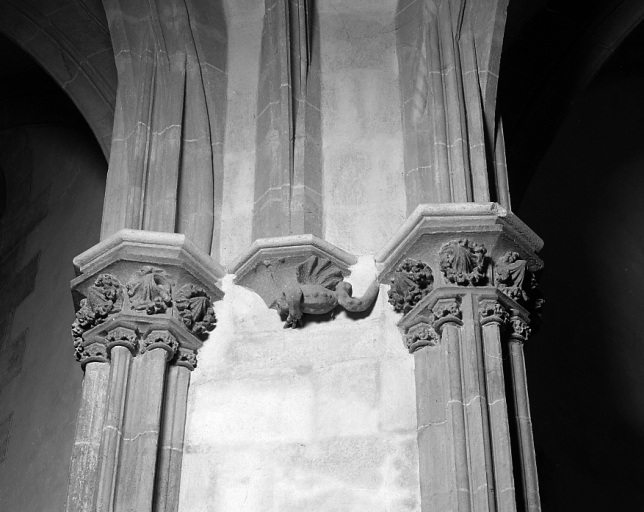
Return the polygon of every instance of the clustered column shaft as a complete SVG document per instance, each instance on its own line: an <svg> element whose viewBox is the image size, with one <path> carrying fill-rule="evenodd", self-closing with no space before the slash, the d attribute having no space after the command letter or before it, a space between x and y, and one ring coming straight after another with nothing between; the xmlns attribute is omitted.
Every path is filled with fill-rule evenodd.
<svg viewBox="0 0 644 512"><path fill-rule="evenodd" d="M137 511L172 512L177 511L181 459L190 373L196 365L196 352L216 321L211 301L224 295L215 285L225 272L181 235L124 230L75 259L80 275L71 284L79 307L72 329L77 358L86 369L83 400L79 416L66 512Z"/></svg>

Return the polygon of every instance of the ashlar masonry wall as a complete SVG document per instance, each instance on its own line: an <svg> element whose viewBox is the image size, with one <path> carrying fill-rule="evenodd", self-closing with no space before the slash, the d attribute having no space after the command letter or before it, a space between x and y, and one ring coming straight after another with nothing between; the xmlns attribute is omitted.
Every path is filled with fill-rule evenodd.
<svg viewBox="0 0 644 512"><path fill-rule="evenodd" d="M283 329L283 323L255 292L234 284L232 275L224 281L225 299L216 303L217 327L199 353L199 363L192 376L189 392L179 511L280 511L420 511L414 363L404 345L395 323L400 319L387 302L387 286L382 286L374 307L362 314L310 317L301 329ZM377 273L372 257L406 219L403 168L403 147L395 33L395 0L344 2L325 0L316 3L316 27L320 34L322 171L323 178L323 238L360 259L347 280L353 284L355 296L361 296ZM221 260L226 266L251 243L251 216L255 167L256 105L263 6L261 2L228 2L229 74Z"/></svg>
<svg viewBox="0 0 644 512"><path fill-rule="evenodd" d="M354 319L341 312L333 321L310 322L301 330L284 330L278 316L252 292L228 283L225 299L218 304L219 327L203 349L191 383L182 478L180 510L270 511L419 510L418 460L416 434L416 412L413 361L403 346L384 289L368 317Z"/></svg>

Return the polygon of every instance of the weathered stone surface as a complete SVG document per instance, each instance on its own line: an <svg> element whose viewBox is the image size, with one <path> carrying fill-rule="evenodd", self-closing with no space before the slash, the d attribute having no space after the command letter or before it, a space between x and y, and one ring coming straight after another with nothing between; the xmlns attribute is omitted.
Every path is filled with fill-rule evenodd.
<svg viewBox="0 0 644 512"><path fill-rule="evenodd" d="M6 459L9 443L11 431L11 427L12 413L0 422L0 465Z"/></svg>

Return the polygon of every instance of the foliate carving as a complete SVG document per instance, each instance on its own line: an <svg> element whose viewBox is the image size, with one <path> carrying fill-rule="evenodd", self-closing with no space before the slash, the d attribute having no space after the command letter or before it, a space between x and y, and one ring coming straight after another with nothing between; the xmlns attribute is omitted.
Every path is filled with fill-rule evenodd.
<svg viewBox="0 0 644 512"><path fill-rule="evenodd" d="M436 304L432 309L432 311L435 321L448 317L453 317L459 319L462 317L462 314L458 300L449 298L451 299L442 299L438 300Z"/></svg>
<svg viewBox="0 0 644 512"><path fill-rule="evenodd" d="M494 267L495 284L498 289L517 302L523 305L527 308L534 314L533 319L538 320L544 301L538 289L537 277L535 273L528 270L527 261L521 258L517 252L509 251L500 257Z"/></svg>
<svg viewBox="0 0 644 512"><path fill-rule="evenodd" d="M479 312L482 324L494 322L499 324L503 324L507 322L509 315L507 311L499 301L492 299L486 299L479 302Z"/></svg>
<svg viewBox="0 0 644 512"><path fill-rule="evenodd" d="M510 297L518 302L524 302L528 301L528 294L524 288L524 284L526 279L527 261L520 258L518 252L510 251L500 257L496 263L494 271L495 277L495 283L498 289Z"/></svg>
<svg viewBox="0 0 644 512"><path fill-rule="evenodd" d="M298 282L287 286L282 294L274 300L270 307L276 309L282 317L286 319L285 328L295 328L303 324L302 317L304 313L317 315L329 313L339 306L350 312L363 312L371 306L377 297L379 286L377 280L373 282L363 296L359 298L352 297L352 288L350 284L343 281L343 274L329 259L312 256L298 266L296 278Z"/></svg>
<svg viewBox="0 0 644 512"><path fill-rule="evenodd" d="M428 324L418 324L410 329L404 337L405 344L411 354L420 348L428 346L436 346L440 340L440 336L432 326Z"/></svg>
<svg viewBox="0 0 644 512"><path fill-rule="evenodd" d="M150 315L154 314L165 313L172 304L172 288L173 284L164 270L150 266L145 266L141 270L137 271L133 279L128 282L126 286L132 309L138 311L144 311Z"/></svg>
<svg viewBox="0 0 644 512"><path fill-rule="evenodd" d="M75 353L76 360L80 362L83 367L90 362L106 362L109 360L107 348L102 342L96 342L83 346L82 344L78 345L74 344L76 348Z"/></svg>
<svg viewBox="0 0 644 512"><path fill-rule="evenodd" d="M122 288L118 280L113 275L107 274L101 274L97 278L92 286L89 287L86 293L86 298L82 299L80 303L80 308L76 314L76 318L72 325L71 331L74 342L74 346L77 351L77 359L79 359L78 351L83 343L83 334L93 327L105 321L109 316L122 311L124 297Z"/></svg>
<svg viewBox="0 0 644 512"><path fill-rule="evenodd" d="M519 317L512 317L510 320L510 324L511 332L510 336L513 340L521 342L525 342L529 337L531 333L531 329L527 321Z"/></svg>
<svg viewBox="0 0 644 512"><path fill-rule="evenodd" d="M401 312L405 315L432 290L434 279L431 268L423 262L412 259L405 259L398 267L394 273L391 282L391 287L388 292L389 302L394 308L395 312Z"/></svg>
<svg viewBox="0 0 644 512"><path fill-rule="evenodd" d="M207 331L211 331L215 328L216 320L215 314L211 300L203 288L192 284L186 284L178 290L175 296L174 304L186 328L199 337L205 337Z"/></svg>
<svg viewBox="0 0 644 512"><path fill-rule="evenodd" d="M197 364L197 357L195 352L191 350L185 349L179 349L176 360L175 364L178 366L182 366L187 368L192 371L196 368Z"/></svg>
<svg viewBox="0 0 644 512"><path fill-rule="evenodd" d="M179 347L179 344L176 338L169 332L165 330L152 330L143 341L141 347L141 354L156 348L161 348L165 350L169 353L169 358L171 358L176 352Z"/></svg>
<svg viewBox="0 0 644 512"><path fill-rule="evenodd" d="M111 350L115 346L123 346L129 349L134 354L138 345L138 340L135 331L122 327L118 327L118 328L111 330L107 335L105 339L107 348Z"/></svg>
<svg viewBox="0 0 644 512"><path fill-rule="evenodd" d="M462 286L470 286L485 285L487 280L486 269L487 265L486 248L481 244L474 243L467 239L457 239L449 242L442 247L439 253L441 271L444 275L446 280L451 283Z"/></svg>

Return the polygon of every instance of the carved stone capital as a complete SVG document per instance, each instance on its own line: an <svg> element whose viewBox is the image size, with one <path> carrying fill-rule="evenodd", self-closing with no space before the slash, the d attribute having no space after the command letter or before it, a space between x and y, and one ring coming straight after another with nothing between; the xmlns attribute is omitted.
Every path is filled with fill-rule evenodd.
<svg viewBox="0 0 644 512"><path fill-rule="evenodd" d="M82 343L78 345L75 345L75 356L83 368L90 362L99 362L103 363L109 360L108 350L104 343L100 341L95 341L90 343Z"/></svg>
<svg viewBox="0 0 644 512"><path fill-rule="evenodd" d="M451 298L438 299L432 309L432 316L434 328L440 333L442 329L442 326L449 323L453 323L459 325L462 323L462 314L460 306L460 298L458 297Z"/></svg>
<svg viewBox="0 0 644 512"><path fill-rule="evenodd" d="M429 346L436 346L440 341L440 337L439 335L431 324L421 323L412 327L404 336L404 342L410 353L413 353L421 348Z"/></svg>
<svg viewBox="0 0 644 512"><path fill-rule="evenodd" d="M107 349L111 351L112 348L116 346L123 346L129 349L135 355L139 344L137 335L135 330L122 327L118 327L108 332L105 341Z"/></svg>
<svg viewBox="0 0 644 512"><path fill-rule="evenodd" d="M496 203L420 204L388 244L375 257L380 269L379 279L383 282L391 281L390 300L396 311L412 317L427 316L430 303L439 299L471 295L478 301L487 298L510 304L506 309L511 310L517 308L530 311L534 318L543 301L536 290L535 273L544 266L537 254L543 244L540 238L510 212ZM400 285L399 270L409 261L422 262L429 274L442 276L427 287L419 300L405 300L404 288ZM488 314L487 306L479 311L487 316L476 317L476 321L496 321L504 316ZM408 324L404 318L399 325ZM451 315L458 321L458 315Z"/></svg>
<svg viewBox="0 0 644 512"><path fill-rule="evenodd" d="M511 317L509 322L510 332L510 339L517 342L521 343L525 343L529 337L531 333L531 328L527 320L518 316Z"/></svg>
<svg viewBox="0 0 644 512"><path fill-rule="evenodd" d="M175 366L181 366L187 368L192 371L196 368L197 364L197 356L195 351L187 349L180 348L177 353L176 357Z"/></svg>
<svg viewBox="0 0 644 512"><path fill-rule="evenodd" d="M484 299L479 302L479 312L481 325L485 325L489 323L496 323L503 326L509 319L509 314L506 308L502 305L500 301L496 299Z"/></svg>
<svg viewBox="0 0 644 512"><path fill-rule="evenodd" d="M184 235L130 230L122 230L74 259L78 277L72 281L72 293L77 311L71 330L78 357L83 362L89 345L98 344L103 346L103 353L97 348L93 349L104 361L108 360L111 349L115 346L125 346L135 355L158 346L167 350L171 359L180 346L195 353L216 323L213 302L224 297L218 283L226 273L218 264L188 241Z"/></svg>
<svg viewBox="0 0 644 512"><path fill-rule="evenodd" d="M392 238L374 258L381 268L380 277L381 282L389 281L403 261L409 258L423 262L431 268L435 276L445 266L445 273L453 277L455 282L448 280L445 284L451 285L458 284L458 276L474 273L477 286L494 284L490 264L509 251L514 251L525 261L528 269L533 272L543 267L542 261L536 254L543 246L542 240L512 213L497 203L450 203L446 204L423 204L418 206ZM483 275L488 279L484 282L479 280ZM483 254L481 248L487 250Z"/></svg>
<svg viewBox="0 0 644 512"><path fill-rule="evenodd" d="M152 330L147 335L141 344L141 354L157 348L160 348L168 352L167 359L169 362L174 356L179 347L179 342L169 331L163 330Z"/></svg>

